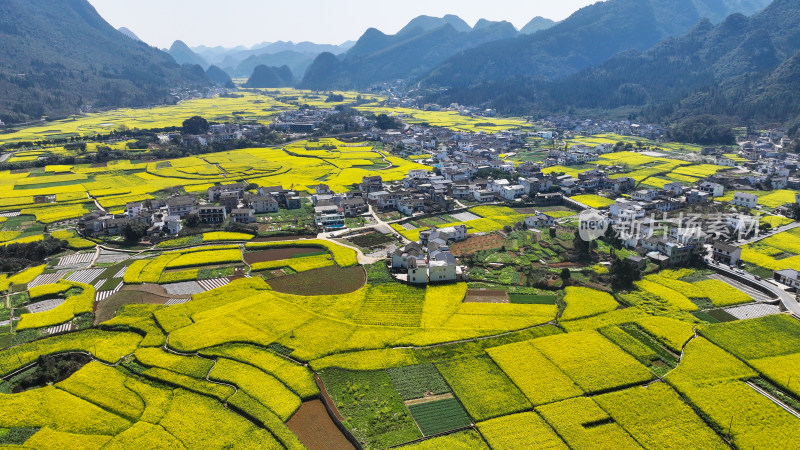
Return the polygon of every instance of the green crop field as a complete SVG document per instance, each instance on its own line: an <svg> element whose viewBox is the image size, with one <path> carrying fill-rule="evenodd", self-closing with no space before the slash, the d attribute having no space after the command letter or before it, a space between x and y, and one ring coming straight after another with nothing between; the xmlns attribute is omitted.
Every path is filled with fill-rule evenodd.
<svg viewBox="0 0 800 450"><path fill-rule="evenodd" d="M126 157L96 164L85 162L71 145L36 142L59 137L88 138L118 130L178 127L187 118L198 114L211 121L268 124L284 110L350 106L369 114L388 114L407 123L444 127L447 133L495 133L528 143L517 155L505 154L516 163L543 161L552 143L528 134L542 127L526 119L463 116L454 111L432 111L386 106L381 96L339 91L343 101L327 102L328 93L288 89L257 90L155 108L110 110L27 127L0 135L0 145L32 141L5 161L25 168L0 171L0 246L6 255L25 244L37 250L48 237L67 241L64 248L12 273L0 273L0 396L0 443L29 448L303 448L308 436L296 426L312 402L323 401L364 448L577 448L792 448L800 439L797 417L772 400L772 396L800 414L800 384L795 380L800 362L800 321L786 313L739 321L725 309L734 306L758 307L751 295L699 268L662 270L651 263L628 289L609 288L617 275L607 262L635 254L599 241L583 259L576 256L577 212L564 206L536 207L529 196L518 203L479 204L465 199L457 212L440 210L417 217L380 214L400 236L415 241L427 227L465 226L472 237L451 247L468 269L469 281L420 286L395 282L378 252L402 241L397 234L380 235L366 218L347 219L360 235L314 235L311 195L322 182L336 192L351 191L365 176L380 176L386 184L403 180L410 170L433 170L438 152L426 149L411 156L380 142L319 137L225 151L218 147L163 159L157 145L134 151L135 138L87 142L85 157L107 150L125 152ZM112 236L84 237L76 220L99 209L111 214L123 213L127 203L190 195L204 201L208 188L237 182L295 190L302 198L302 208L258 215L254 227L199 225L165 241L129 243ZM638 189L661 188L673 181L695 184L712 175L730 177L736 169L716 165L695 146L607 134L567 136L552 146L624 144L584 164L546 167L543 172L576 176L595 168L609 172L610 178L633 177ZM743 246L742 260L764 277L774 270L800 267L800 228ZM766 216L760 223L776 227L792 223L775 208L794 201L794 190L754 191ZM601 189L567 195L589 207L603 209L630 195ZM520 223L539 209L557 220L554 230L527 230ZM727 204L696 205L704 215L732 207ZM35 162L50 156L59 156L60 164ZM728 202L733 190L716 201Z"/></svg>
<svg viewBox="0 0 800 450"><path fill-rule="evenodd" d="M422 365L409 366L386 369L395 387L403 400L411 400L421 398L427 395L438 395L450 392L450 388L435 367L431 364L426 364Z"/></svg>
<svg viewBox="0 0 800 450"><path fill-rule="evenodd" d="M470 420L466 413L456 399L452 399L439 400L425 403L410 405L409 410L412 416L425 436L436 434L468 426L470 425Z"/></svg>

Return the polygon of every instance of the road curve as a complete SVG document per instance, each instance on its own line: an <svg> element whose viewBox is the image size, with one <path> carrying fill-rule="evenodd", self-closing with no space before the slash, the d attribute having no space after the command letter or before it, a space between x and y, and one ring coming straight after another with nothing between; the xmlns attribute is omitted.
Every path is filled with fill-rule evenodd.
<svg viewBox="0 0 800 450"><path fill-rule="evenodd" d="M709 264L709 267L732 277L744 280L750 283L759 285L776 296L780 301L783 306L797 318L800 319L800 303L796 300L795 296L787 292L771 282L764 279L758 279L753 275L747 272L739 273L722 264Z"/></svg>

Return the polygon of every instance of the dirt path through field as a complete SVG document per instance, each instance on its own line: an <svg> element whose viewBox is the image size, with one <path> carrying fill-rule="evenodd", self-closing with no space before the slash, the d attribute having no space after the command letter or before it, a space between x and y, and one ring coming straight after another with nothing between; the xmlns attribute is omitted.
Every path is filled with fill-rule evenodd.
<svg viewBox="0 0 800 450"><path fill-rule="evenodd" d="M334 402L327 391L327 389L318 374L314 374L314 379L319 389L324 402L328 405L333 413L337 420L341 421L345 419L338 410Z"/></svg>
<svg viewBox="0 0 800 450"><path fill-rule="evenodd" d="M441 400L449 399L454 397L452 393L447 393L445 394L435 395L422 398L405 401L404 404L407 406L427 403L436 401Z"/></svg>

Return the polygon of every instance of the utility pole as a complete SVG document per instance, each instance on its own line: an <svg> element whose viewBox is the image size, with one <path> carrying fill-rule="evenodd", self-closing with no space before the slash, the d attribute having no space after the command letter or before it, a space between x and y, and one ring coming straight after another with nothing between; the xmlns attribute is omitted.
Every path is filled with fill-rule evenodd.
<svg viewBox="0 0 800 450"><path fill-rule="evenodd" d="M732 438L731 429L732 431L732 425L734 417L732 414L729 425L728 437Z"/></svg>

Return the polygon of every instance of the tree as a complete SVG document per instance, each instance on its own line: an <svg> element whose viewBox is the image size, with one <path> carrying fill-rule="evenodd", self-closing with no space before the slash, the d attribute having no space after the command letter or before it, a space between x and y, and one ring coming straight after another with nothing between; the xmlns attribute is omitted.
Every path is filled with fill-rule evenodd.
<svg viewBox="0 0 800 450"><path fill-rule="evenodd" d="M185 221L185 225L190 228L193 228L198 226L200 222L199 217L197 214L188 214L186 217Z"/></svg>
<svg viewBox="0 0 800 450"><path fill-rule="evenodd" d="M571 271L567 268L563 268L561 271L560 275L561 279L565 282L571 279Z"/></svg>
<svg viewBox="0 0 800 450"><path fill-rule="evenodd" d="M207 133L210 127L207 120L200 116L194 116L190 118L183 121L183 132L186 134L195 135Z"/></svg>
<svg viewBox="0 0 800 450"><path fill-rule="evenodd" d="M800 204L798 203L793 203L790 209L792 216L795 220L800 220Z"/></svg>
<svg viewBox="0 0 800 450"><path fill-rule="evenodd" d="M573 245L575 250L581 258L587 258L590 254L590 243L581 237L578 231L576 231L575 236L573 240Z"/></svg>
<svg viewBox="0 0 800 450"><path fill-rule="evenodd" d="M146 225L136 222L129 222L122 226L122 235L126 243L131 245L137 243L146 233Z"/></svg>
<svg viewBox="0 0 800 450"><path fill-rule="evenodd" d="M621 259L617 258L612 263L609 271L613 287L619 289L630 289L632 286L634 281L641 279L641 274L635 263L627 259Z"/></svg>
<svg viewBox="0 0 800 450"><path fill-rule="evenodd" d="M692 267L704 267L704 259L707 255L705 247L701 245L697 245L691 252L687 261L687 266Z"/></svg>
<svg viewBox="0 0 800 450"><path fill-rule="evenodd" d="M622 249L622 241L619 237L617 232L616 232L611 225L606 230L604 234L603 239L610 247L617 249Z"/></svg>
<svg viewBox="0 0 800 450"><path fill-rule="evenodd" d="M401 127L401 123L397 119L390 117L385 114L381 114L376 117L375 126L383 130L392 129L398 129Z"/></svg>

